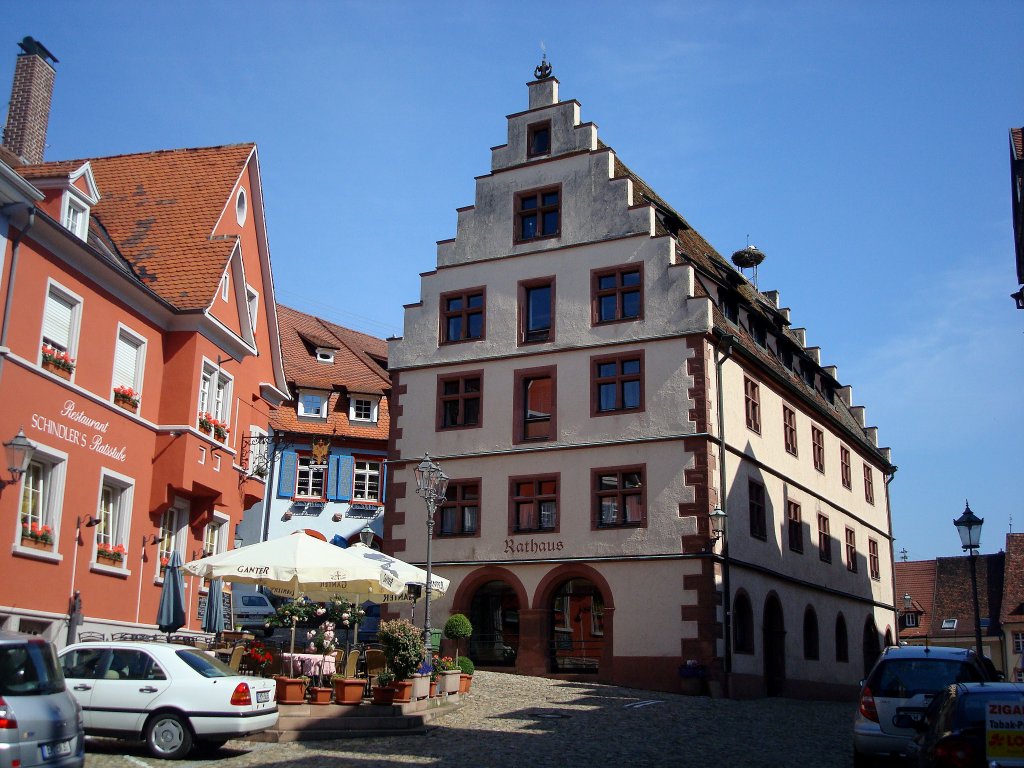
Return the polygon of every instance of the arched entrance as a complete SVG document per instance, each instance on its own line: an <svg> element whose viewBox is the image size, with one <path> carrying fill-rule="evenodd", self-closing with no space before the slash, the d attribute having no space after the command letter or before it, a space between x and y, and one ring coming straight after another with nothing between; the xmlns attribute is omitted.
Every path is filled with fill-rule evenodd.
<svg viewBox="0 0 1024 768"><path fill-rule="evenodd" d="M469 643L468 656L479 666L514 666L519 648L519 601L514 589L503 581L493 580L485 583L475 591L471 600L469 616L473 629Z"/></svg>
<svg viewBox="0 0 1024 768"><path fill-rule="evenodd" d="M863 674L863 678L867 677L879 656L881 651L879 634L872 616L869 616L865 621L862 644L864 669Z"/></svg>
<svg viewBox="0 0 1024 768"><path fill-rule="evenodd" d="M582 578L572 578L562 583L553 593L550 606L551 647L551 671L557 673L598 673L601 659L605 649L604 624L604 600L599 589L589 580Z"/></svg>
<svg viewBox="0 0 1024 768"><path fill-rule="evenodd" d="M775 594L770 594L765 603L763 622L763 662L766 696L779 696L783 691L786 679L785 658L785 629L783 612L780 602Z"/></svg>

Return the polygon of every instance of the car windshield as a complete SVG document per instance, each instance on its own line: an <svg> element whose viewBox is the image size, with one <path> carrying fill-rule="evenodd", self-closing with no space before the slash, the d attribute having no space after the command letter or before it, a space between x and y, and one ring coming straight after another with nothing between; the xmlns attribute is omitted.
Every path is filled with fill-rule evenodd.
<svg viewBox="0 0 1024 768"><path fill-rule="evenodd" d="M176 652L178 657L202 676L207 678L228 677L238 675L229 666L215 657L197 649L183 649Z"/></svg>
<svg viewBox="0 0 1024 768"><path fill-rule="evenodd" d="M0 645L0 696L47 695L65 690L65 682L50 645L41 641L14 645Z"/></svg>
<svg viewBox="0 0 1024 768"><path fill-rule="evenodd" d="M933 694L954 683L963 682L978 682L982 681L979 671L971 664L956 660L930 659L890 659L881 665L875 679L870 686L874 696L893 698L906 698L920 694Z"/></svg>

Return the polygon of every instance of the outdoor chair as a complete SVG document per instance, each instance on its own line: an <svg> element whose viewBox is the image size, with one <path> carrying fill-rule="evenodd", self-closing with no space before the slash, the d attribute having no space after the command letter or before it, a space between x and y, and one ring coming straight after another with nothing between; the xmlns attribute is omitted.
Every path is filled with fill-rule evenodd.
<svg viewBox="0 0 1024 768"><path fill-rule="evenodd" d="M284 666L284 662L282 654L279 650L275 649L271 651L272 657L266 671L263 673L265 677L273 677L276 675L282 674Z"/></svg>
<svg viewBox="0 0 1024 768"><path fill-rule="evenodd" d="M346 651L339 649L334 653L335 670L335 674L343 674L345 670Z"/></svg>
<svg viewBox="0 0 1024 768"><path fill-rule="evenodd" d="M346 678L356 678L358 675L358 666L360 659L360 652L356 649L354 649L349 652L344 668L344 674ZM339 673L342 671L340 665L338 668Z"/></svg>
<svg viewBox="0 0 1024 768"><path fill-rule="evenodd" d="M234 646L228 661L228 666L238 674L240 671L240 667L246 648L241 644Z"/></svg>
<svg viewBox="0 0 1024 768"><path fill-rule="evenodd" d="M386 667L386 661L384 653L382 650L372 648L367 650L365 654L366 660L366 674L368 687L372 687L375 682L377 677Z"/></svg>

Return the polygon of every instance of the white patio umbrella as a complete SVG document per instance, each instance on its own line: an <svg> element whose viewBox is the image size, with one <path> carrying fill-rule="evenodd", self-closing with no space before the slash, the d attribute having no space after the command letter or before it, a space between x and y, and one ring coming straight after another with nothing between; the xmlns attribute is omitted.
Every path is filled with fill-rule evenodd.
<svg viewBox="0 0 1024 768"><path fill-rule="evenodd" d="M425 587L427 575L425 570L366 546L360 542L351 545L344 551L369 563L375 563L383 570L382 582L388 586L391 592L380 599L369 598L375 602L385 603L414 601L407 589L408 584L417 584ZM436 572L432 572L430 590L431 599L442 597L449 588L450 581L439 576Z"/></svg>

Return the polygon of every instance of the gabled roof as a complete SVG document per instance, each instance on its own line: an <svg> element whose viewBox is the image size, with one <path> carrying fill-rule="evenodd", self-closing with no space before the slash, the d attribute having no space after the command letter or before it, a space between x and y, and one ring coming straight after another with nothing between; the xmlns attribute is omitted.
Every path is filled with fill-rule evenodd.
<svg viewBox="0 0 1024 768"><path fill-rule="evenodd" d="M903 594L910 594L913 608L920 612L917 627L910 627L900 630L900 637L923 637L929 635L935 588L936 560L905 562L899 561L894 564L896 597L896 605L902 607Z"/></svg>
<svg viewBox="0 0 1024 768"><path fill-rule="evenodd" d="M1024 533L1011 533L1006 535L1004 574L1004 592L1000 617L1002 622L1024 622Z"/></svg>
<svg viewBox="0 0 1024 768"><path fill-rule="evenodd" d="M225 146L158 151L136 154L43 163L16 169L28 181L71 175L89 161L101 198L91 209L94 230L99 226L114 247L130 263L140 279L174 307L183 310L203 310L211 303L236 239L213 237L213 232L231 192L256 145L249 143Z"/></svg>
<svg viewBox="0 0 1024 768"><path fill-rule="evenodd" d="M936 575L932 619L930 624L932 636L941 636L945 631L950 635L972 635L974 631L974 616L969 556L940 558L936 560ZM1004 552L994 554L978 555L976 559L979 611L981 620L990 619L989 628L982 628L982 635L999 634L999 620L1003 586ZM941 629L942 621L953 618L957 620L957 628L952 631Z"/></svg>

